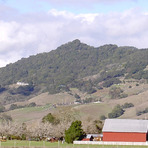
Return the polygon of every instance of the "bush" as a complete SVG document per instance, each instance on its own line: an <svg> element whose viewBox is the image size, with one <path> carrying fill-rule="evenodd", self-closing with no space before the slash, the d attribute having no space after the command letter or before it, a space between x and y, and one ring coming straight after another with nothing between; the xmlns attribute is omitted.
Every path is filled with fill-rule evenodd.
<svg viewBox="0 0 148 148"><path fill-rule="evenodd" d="M145 113L148 113L148 107L146 108L142 111L137 111L136 115L139 116Z"/></svg>
<svg viewBox="0 0 148 148"><path fill-rule="evenodd" d="M135 106L131 103L126 103L128 102L124 103L124 105L122 105L122 108L128 108L133 107Z"/></svg>
<svg viewBox="0 0 148 148"><path fill-rule="evenodd" d="M68 143L73 143L74 140L82 140L85 136L86 135L83 130L82 128L82 124L80 120L79 122L78 120L73 122L72 123L68 130L65 131L65 141Z"/></svg>
<svg viewBox="0 0 148 148"><path fill-rule="evenodd" d="M120 98L120 94L124 91L119 87L112 87L109 92L109 95L111 98L112 99Z"/></svg>
<svg viewBox="0 0 148 148"><path fill-rule="evenodd" d="M27 96L31 94L31 93L34 89L35 88L31 85L26 85L28 86L21 86L17 88L16 92L17 94L21 94Z"/></svg>
<svg viewBox="0 0 148 148"><path fill-rule="evenodd" d="M120 93L120 98L124 98L128 97L128 94L122 93L121 95Z"/></svg>
<svg viewBox="0 0 148 148"><path fill-rule="evenodd" d="M5 107L4 106L0 104L0 112L4 112L5 111Z"/></svg>
<svg viewBox="0 0 148 148"><path fill-rule="evenodd" d="M32 103L28 104L28 107L35 107L36 105L36 103L34 102L30 102Z"/></svg>
<svg viewBox="0 0 148 148"><path fill-rule="evenodd" d="M89 103L97 101L95 100L97 99L93 98L89 97L91 98L85 98L87 99L83 100L83 103Z"/></svg>
<svg viewBox="0 0 148 148"><path fill-rule="evenodd" d="M103 87L109 87L113 85L114 84L118 84L122 82L117 78L112 78L108 80L107 80L103 83Z"/></svg>
<svg viewBox="0 0 148 148"><path fill-rule="evenodd" d="M100 120L105 120L107 117L105 115L101 115L100 118Z"/></svg>
<svg viewBox="0 0 148 148"><path fill-rule="evenodd" d="M13 110L18 108L17 104L11 104L9 108L9 110Z"/></svg>
<svg viewBox="0 0 148 148"><path fill-rule="evenodd" d="M73 96L77 99L80 99L80 96L77 94L76 94Z"/></svg>
<svg viewBox="0 0 148 148"><path fill-rule="evenodd" d="M54 117L50 112L49 114L48 114L42 118L42 121L43 123L48 122L55 125L59 123L60 121Z"/></svg>
<svg viewBox="0 0 148 148"><path fill-rule="evenodd" d="M112 112L108 114L108 117L111 118L116 118L124 114L124 111L120 105L116 105L112 111Z"/></svg>

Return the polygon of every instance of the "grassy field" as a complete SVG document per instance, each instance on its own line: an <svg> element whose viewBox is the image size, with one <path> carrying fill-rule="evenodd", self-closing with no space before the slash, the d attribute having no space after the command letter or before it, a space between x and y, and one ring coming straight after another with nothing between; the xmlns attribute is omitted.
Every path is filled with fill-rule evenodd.
<svg viewBox="0 0 148 148"><path fill-rule="evenodd" d="M62 144L61 142L49 143L51 142L41 141L17 141L19 140L15 141L14 140L12 141L2 142L0 143L0 147L43 147L58 148L62 148L60 147L65 148L90 148L88 147L93 148L148 148L148 146L127 146L111 145L82 145L66 144L67 143Z"/></svg>

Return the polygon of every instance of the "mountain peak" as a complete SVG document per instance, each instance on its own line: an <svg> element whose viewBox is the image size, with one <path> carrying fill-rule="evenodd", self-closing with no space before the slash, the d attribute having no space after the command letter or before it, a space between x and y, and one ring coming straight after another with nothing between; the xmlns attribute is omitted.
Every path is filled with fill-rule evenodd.
<svg viewBox="0 0 148 148"><path fill-rule="evenodd" d="M58 47L57 49L61 50L65 49L66 50L88 50L86 49L90 48L90 46L86 44L82 43L81 42L79 39L76 39L72 41L62 45L63 46Z"/></svg>

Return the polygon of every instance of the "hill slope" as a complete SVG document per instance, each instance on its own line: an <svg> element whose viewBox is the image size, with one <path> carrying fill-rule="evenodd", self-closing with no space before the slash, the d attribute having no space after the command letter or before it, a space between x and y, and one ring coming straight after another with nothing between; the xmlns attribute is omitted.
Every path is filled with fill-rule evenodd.
<svg viewBox="0 0 148 148"><path fill-rule="evenodd" d="M10 64L5 67L0 69L0 100L1 104L5 105L6 109L10 111L6 112L13 117L17 121L24 122L28 121L41 120L41 118L49 112L51 112L56 115L64 118L64 116L86 120L86 118L98 119L102 115L108 116L108 115L117 104L123 105L125 103L132 103L134 107L126 109L124 113L120 118L142 118L147 114L137 115L137 111L143 111L148 103L147 97L148 91L148 49L139 49L132 47L119 47L116 45L106 45L95 48L82 43L78 40L74 40L74 41L67 43L48 53L44 53L29 57L30 58L24 58L12 64ZM9 109L14 104L22 107L18 109L10 110ZM36 103L37 107L27 107L31 103ZM15 85L19 81L25 83L28 85ZM93 102L97 102L99 104L91 103Z"/></svg>
<svg viewBox="0 0 148 148"><path fill-rule="evenodd" d="M76 80L88 76L92 75L97 74L103 71L107 71L112 72L117 71L117 74L112 74L102 73L108 75L104 78L102 80L106 79L110 77L115 77L118 75L126 75L127 79L132 77L138 79L144 78L147 79L148 70L144 70L148 64L148 49L143 49L139 50L135 48L131 47L119 47L115 45L106 45L96 48L87 45L82 43L78 40L73 41L61 46L55 50L48 53L44 53L29 57L30 58L24 58L13 64L10 64L5 67L0 69L0 78L1 76L0 83L2 85L9 85L15 83L19 81L30 83L32 83L37 86L45 86L48 90L58 92L60 88L57 88L63 85L67 85Z"/></svg>

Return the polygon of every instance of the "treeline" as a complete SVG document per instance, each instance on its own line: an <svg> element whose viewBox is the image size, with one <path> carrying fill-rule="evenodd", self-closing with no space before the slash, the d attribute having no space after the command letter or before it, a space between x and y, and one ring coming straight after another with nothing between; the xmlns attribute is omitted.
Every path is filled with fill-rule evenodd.
<svg viewBox="0 0 148 148"><path fill-rule="evenodd" d="M98 120L92 121L90 122L86 121L88 122L77 120L72 121L66 120L57 120L60 122L55 122L58 118L54 115L50 113L44 117L43 116L42 121L36 124L34 124L34 126L23 123L22 124L14 122L15 121L9 120L9 121L4 120L0 122L0 134L2 137L3 139L3 136L10 140L14 139L21 140L38 140L36 141L42 140L48 137L55 137L60 140L64 138L67 143L71 143L75 140L80 140L84 138L87 133L101 133L102 131L103 125L102 121Z"/></svg>

